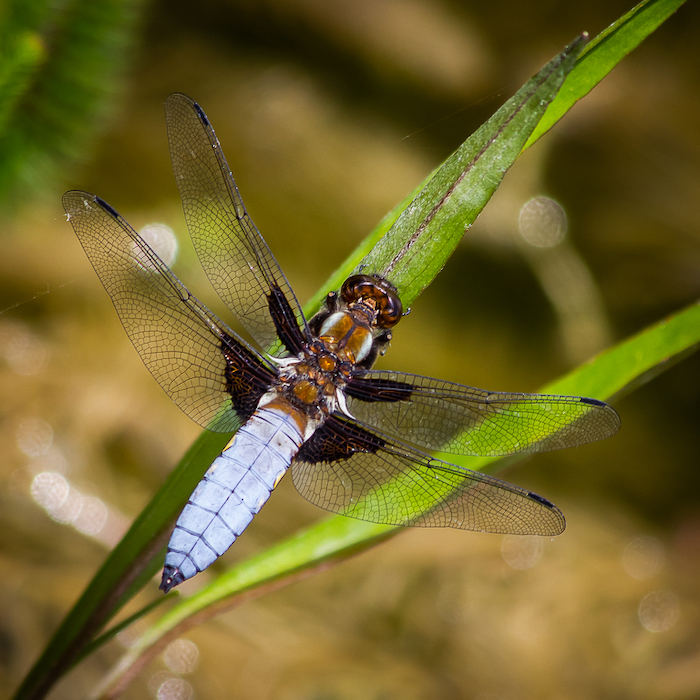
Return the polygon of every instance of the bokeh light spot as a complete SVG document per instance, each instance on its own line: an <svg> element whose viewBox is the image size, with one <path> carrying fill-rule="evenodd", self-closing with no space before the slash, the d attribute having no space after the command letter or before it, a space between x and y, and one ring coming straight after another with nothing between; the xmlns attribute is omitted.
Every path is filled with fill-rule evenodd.
<svg viewBox="0 0 700 700"><path fill-rule="evenodd" d="M30 457L36 457L45 454L51 446L53 439L53 430L49 424L41 419L37 418L29 418L21 422L16 432L15 438L17 446L24 454Z"/></svg>
<svg viewBox="0 0 700 700"><path fill-rule="evenodd" d="M64 477L60 474L53 472L44 472L37 475L32 482L31 489L31 494L36 503L48 511L52 511L56 510L64 504L68 497L70 490L70 486Z"/></svg>
<svg viewBox="0 0 700 700"><path fill-rule="evenodd" d="M68 492L66 498L60 504L55 507L46 507L47 514L54 520L63 524L72 524L79 515L83 506L83 496L68 484Z"/></svg>
<svg viewBox="0 0 700 700"><path fill-rule="evenodd" d="M508 535L503 537L501 548L501 553L504 560L510 567L520 570L524 570L532 568L540 561L543 551L543 543L541 537L531 536L524 536Z"/></svg>
<svg viewBox="0 0 700 700"><path fill-rule="evenodd" d="M645 580L655 575L661 569L664 559L664 549L662 544L655 538L648 536L639 536L631 539L625 546L622 556L622 564L625 571L629 576L637 580Z"/></svg>
<svg viewBox="0 0 700 700"><path fill-rule="evenodd" d="M640 622L644 628L651 632L664 632L671 628L676 622L679 616L679 606L678 599L672 592L662 590L652 592L645 596L641 601L638 610L638 614Z"/></svg>
<svg viewBox="0 0 700 700"><path fill-rule="evenodd" d="M56 472L65 475L70 471L68 462L62 450L52 444L44 453L30 458L27 462L27 469L31 474L36 475L42 472Z"/></svg>
<svg viewBox="0 0 700 700"><path fill-rule="evenodd" d="M527 242L536 247L541 248L551 247L561 242L567 232L568 224L565 211L556 201L547 197L541 196L531 199L523 205L520 211L518 224L521 235Z"/></svg>
<svg viewBox="0 0 700 700"><path fill-rule="evenodd" d="M182 679L176 678L170 678L161 684L157 691L156 696L158 700L190 700L193 695L193 689L190 683Z"/></svg>
<svg viewBox="0 0 700 700"><path fill-rule="evenodd" d="M199 657L199 650L196 644L186 639L178 639L168 645L163 654L163 659L167 667L175 673L181 674L192 672L196 667Z"/></svg>
<svg viewBox="0 0 700 700"><path fill-rule="evenodd" d="M82 533L94 537L103 529L107 520L108 513L107 508L101 499L91 496L82 496L82 508L76 515L72 522L73 526Z"/></svg>
<svg viewBox="0 0 700 700"><path fill-rule="evenodd" d="M0 332L0 352L4 357L10 369L18 375L29 376L39 373L48 363L50 353L47 345L23 326L19 324L11 324L3 328Z"/></svg>
<svg viewBox="0 0 700 700"><path fill-rule="evenodd" d="M165 264L169 266L173 264L176 258L178 250L178 241L172 229L167 225L160 223L152 223L144 226L139 232L140 235Z"/></svg>

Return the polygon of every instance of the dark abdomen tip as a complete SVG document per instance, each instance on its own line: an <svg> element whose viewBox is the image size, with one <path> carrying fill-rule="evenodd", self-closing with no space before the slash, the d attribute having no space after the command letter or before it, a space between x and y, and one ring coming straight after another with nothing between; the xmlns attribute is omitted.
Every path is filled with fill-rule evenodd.
<svg viewBox="0 0 700 700"><path fill-rule="evenodd" d="M162 579L159 588L167 594L172 588L182 583L185 579L182 573L178 568L167 565L163 569Z"/></svg>

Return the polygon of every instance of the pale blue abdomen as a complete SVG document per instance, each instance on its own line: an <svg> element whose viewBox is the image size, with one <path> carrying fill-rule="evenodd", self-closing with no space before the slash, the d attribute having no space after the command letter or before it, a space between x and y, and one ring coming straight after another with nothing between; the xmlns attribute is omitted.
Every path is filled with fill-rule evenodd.
<svg viewBox="0 0 700 700"><path fill-rule="evenodd" d="M275 407L259 409L237 433L222 454L214 461L193 493L179 517L169 542L161 586L166 591L205 569L227 550L246 528L268 499L272 491L288 468L304 439L297 421L285 411Z"/></svg>

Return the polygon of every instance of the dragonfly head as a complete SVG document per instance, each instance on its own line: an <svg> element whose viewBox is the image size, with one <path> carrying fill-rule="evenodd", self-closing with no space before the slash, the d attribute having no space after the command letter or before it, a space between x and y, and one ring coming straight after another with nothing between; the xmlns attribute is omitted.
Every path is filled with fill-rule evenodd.
<svg viewBox="0 0 700 700"><path fill-rule="evenodd" d="M403 306L396 290L385 278L367 275L353 275L344 282L341 288L340 295L343 302L351 309L365 308L372 314L371 326L375 328L385 330L397 324L403 313Z"/></svg>

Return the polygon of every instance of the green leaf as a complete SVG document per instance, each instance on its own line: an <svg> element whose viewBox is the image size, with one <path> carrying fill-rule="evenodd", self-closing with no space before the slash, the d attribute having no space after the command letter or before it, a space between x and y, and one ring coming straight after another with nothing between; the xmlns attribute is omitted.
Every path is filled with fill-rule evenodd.
<svg viewBox="0 0 700 700"><path fill-rule="evenodd" d="M545 115L526 143L525 149L531 146L572 108L575 103L586 95L611 72L614 67L681 6L686 0L648 0L640 3L602 32L586 46L557 96L550 106Z"/></svg>
<svg viewBox="0 0 700 700"><path fill-rule="evenodd" d="M157 653L169 640L181 635L185 630L237 606L243 602L266 594L299 580L368 548L394 535L397 528L389 526L354 520L340 516L333 516L304 531L296 534L273 547L227 571L193 597L185 598L171 592L180 598L178 604L168 611L134 643L94 694L98 696L108 692L110 696L118 696L130 682L134 674Z"/></svg>

